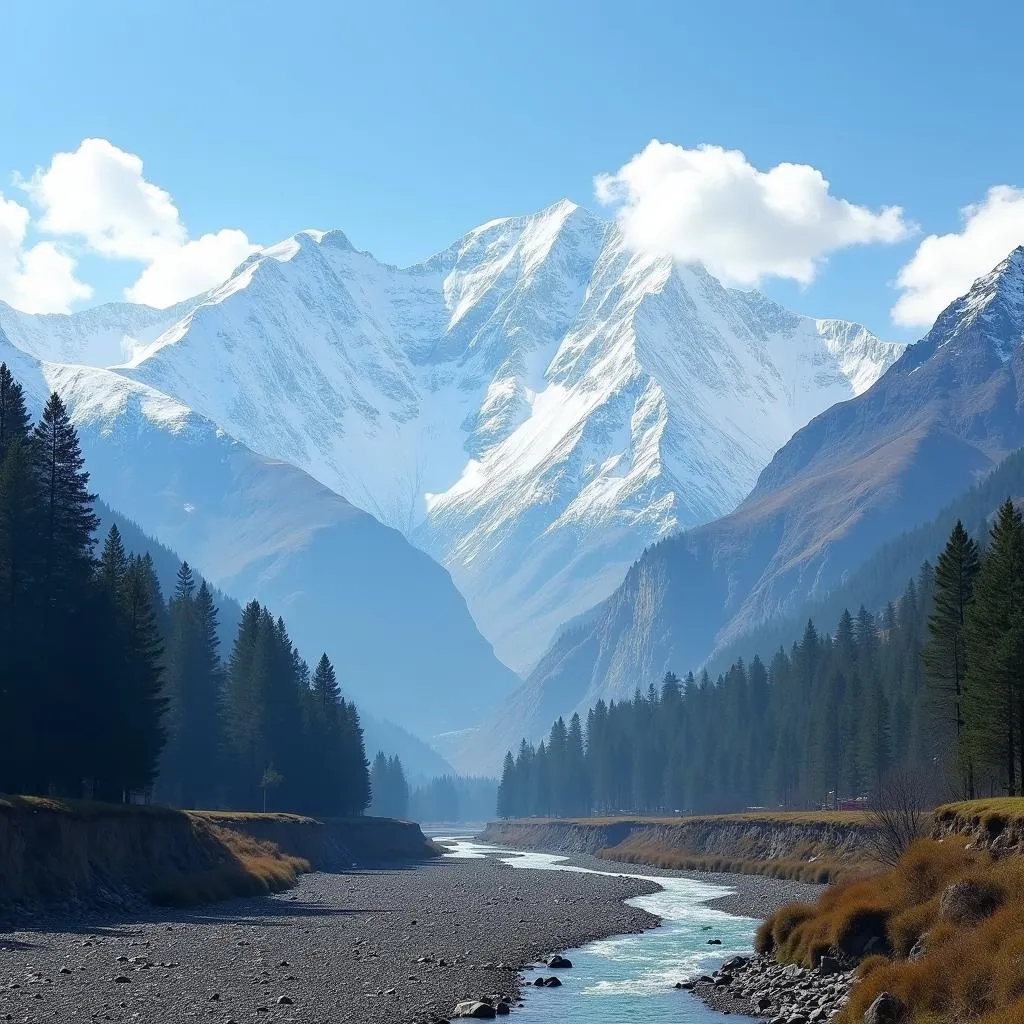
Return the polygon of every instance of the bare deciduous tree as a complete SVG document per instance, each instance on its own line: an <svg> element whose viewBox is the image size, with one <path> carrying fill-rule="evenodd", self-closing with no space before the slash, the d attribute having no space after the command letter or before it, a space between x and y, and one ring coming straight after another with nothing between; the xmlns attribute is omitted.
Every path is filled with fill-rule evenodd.
<svg viewBox="0 0 1024 1024"><path fill-rule="evenodd" d="M918 767L901 767L890 772L884 779L875 805L868 812L869 835L867 844L875 858L883 864L895 865L913 842L924 835L931 824L932 810L940 799L943 783L934 770Z"/></svg>

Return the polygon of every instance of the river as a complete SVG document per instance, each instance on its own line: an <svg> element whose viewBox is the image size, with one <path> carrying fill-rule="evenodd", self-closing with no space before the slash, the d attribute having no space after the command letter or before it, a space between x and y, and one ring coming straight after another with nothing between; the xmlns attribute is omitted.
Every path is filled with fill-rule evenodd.
<svg viewBox="0 0 1024 1024"><path fill-rule="evenodd" d="M727 1016L711 1010L690 993L672 988L675 982L694 978L719 966L727 956L750 953L757 922L708 907L706 903L732 891L725 887L678 877L643 876L664 887L661 892L636 898L628 902L662 918L662 926L639 934L617 936L593 942L568 954L575 967L558 973L565 989L525 988L523 1009L517 1010L514 1019L522 1024L698 1024L721 1021ZM511 866L526 870L562 870L614 875L621 873L574 867L560 856L485 845L462 837L443 837L451 858L495 856ZM528 984L539 973L556 973L544 968L523 972ZM721 945L709 946L708 939L721 939Z"/></svg>

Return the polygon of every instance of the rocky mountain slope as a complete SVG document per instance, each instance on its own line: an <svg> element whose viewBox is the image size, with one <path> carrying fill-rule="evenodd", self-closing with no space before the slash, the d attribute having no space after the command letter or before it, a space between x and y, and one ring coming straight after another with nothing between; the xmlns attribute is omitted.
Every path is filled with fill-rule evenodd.
<svg viewBox="0 0 1024 1024"><path fill-rule="evenodd" d="M286 619L292 638L309 661L325 649L335 663L342 686L363 709L393 720L422 736L469 725L495 707L516 681L481 635L447 572L393 529L384 526L294 466L259 455L193 411L149 387L108 370L38 362L10 345L0 330L0 359L8 362L37 412L51 389L62 393L80 433L93 488L113 507L193 564L213 585L244 602L255 597Z"/></svg>
<svg viewBox="0 0 1024 1024"><path fill-rule="evenodd" d="M179 460L183 423L204 423L215 447L230 440L277 466L270 475L296 481L292 510L308 505L316 530L352 507L329 497L339 495L401 533L448 568L482 630L508 665L523 669L537 660L560 625L610 594L646 546L680 529L705 522L734 509L778 447L815 414L868 388L901 352L854 324L794 315L755 292L730 291L701 269L674 267L670 259L632 254L615 227L566 201L533 215L488 222L424 263L400 270L355 250L341 232L304 232L253 255L220 288L167 311L118 304L64 317L29 317L0 306L0 326L23 352L54 365L50 371L111 437L133 433L137 414L121 411L144 407L152 459ZM242 517L233 540L192 537L204 554L234 565L260 513L245 502L266 499L247 454L246 487L222 514ZM175 541L186 525L164 517L139 521L162 540Z"/></svg>
<svg viewBox="0 0 1024 1024"><path fill-rule="evenodd" d="M680 673L696 667L717 647L837 584L883 542L926 520L1024 442L1024 419L1021 403L1024 361L1024 247L1020 247L942 313L927 336L916 344L868 391L817 416L774 456L748 497L732 514L664 541L646 552L611 596L558 639L498 716L471 738L464 737L458 756L480 759L546 730L555 716L592 706L599 698L620 699L658 679L670 668Z"/></svg>

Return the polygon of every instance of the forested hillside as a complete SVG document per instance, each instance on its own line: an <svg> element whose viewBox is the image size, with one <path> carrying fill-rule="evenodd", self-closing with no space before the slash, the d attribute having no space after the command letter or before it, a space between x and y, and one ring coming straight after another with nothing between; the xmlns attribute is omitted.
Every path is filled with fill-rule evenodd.
<svg viewBox="0 0 1024 1024"><path fill-rule="evenodd" d="M111 525L98 558L93 555L98 519L76 431L59 396L53 393L38 424L31 425L21 389L4 364L0 368L0 790L124 801L150 795L182 805L257 807L269 801L321 814L359 813L369 802L368 772L357 710L341 697L334 670L325 655L312 673L290 641L284 621L254 601L244 608L230 655L222 657L214 592L184 564L179 567L173 592L165 602L152 555L127 554L118 525Z"/></svg>
<svg viewBox="0 0 1024 1024"><path fill-rule="evenodd" d="M995 508L1006 495L1024 495L1024 451L1016 451L1003 460L995 470L947 506L931 520L883 545L842 583L823 597L806 603L799 613L773 619L725 647L706 662L708 671L714 678L739 659L750 660L755 654L787 646L800 634L808 618L820 623L836 623L844 608L864 606L878 614L902 593L908 579L914 576L924 561L934 561L957 519L962 521L971 537L985 539Z"/></svg>
<svg viewBox="0 0 1024 1024"><path fill-rule="evenodd" d="M1024 792L1024 521L1009 498L1001 505L981 548L958 519L934 567L926 560L896 602L888 602L879 617L862 606L855 616L844 609L831 633L823 633L809 620L799 640L763 659L738 660L716 678L668 675L659 692L653 687L629 701L596 704L583 724L575 714L568 727L559 718L546 741L506 755L497 804L500 816L732 811L759 805L794 807L840 806L849 801L873 804L896 769L965 795ZM976 494L980 522L983 497L984 489Z"/></svg>

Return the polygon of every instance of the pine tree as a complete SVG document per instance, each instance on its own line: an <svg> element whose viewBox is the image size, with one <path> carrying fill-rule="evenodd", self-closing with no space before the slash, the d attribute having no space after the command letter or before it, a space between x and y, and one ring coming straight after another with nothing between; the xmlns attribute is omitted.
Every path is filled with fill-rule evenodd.
<svg viewBox="0 0 1024 1024"><path fill-rule="evenodd" d="M96 681L97 666L82 664L82 652L90 650L88 626L91 594L93 533L98 525L78 437L61 399L55 392L48 400L41 419L33 431L31 449L40 502L41 528L39 549L40 647L36 653L40 667L40 701L52 720L40 736L39 763L44 766L50 782L71 796L82 792L82 767L88 760L89 739L81 725L97 713L97 695L89 691Z"/></svg>
<svg viewBox="0 0 1024 1024"><path fill-rule="evenodd" d="M518 807L515 791L515 777L516 773L515 762L510 750L505 755L497 797L496 814L503 819L508 819L516 816Z"/></svg>
<svg viewBox="0 0 1024 1024"><path fill-rule="evenodd" d="M361 815L371 803L371 787L369 765L367 760L363 733L357 708L354 703L341 699L340 704L339 719L341 723L341 742L344 753L343 796L341 807L342 813L346 815Z"/></svg>
<svg viewBox="0 0 1024 1024"><path fill-rule="evenodd" d="M334 668L327 656L324 652L318 663L313 677L312 688L316 703L325 720L330 721L336 714L341 695Z"/></svg>
<svg viewBox="0 0 1024 1024"><path fill-rule="evenodd" d="M28 441L31 424L25 401L22 387L12 376L6 363L0 363L0 462L6 455L12 444Z"/></svg>
<svg viewBox="0 0 1024 1024"><path fill-rule="evenodd" d="M122 729L117 751L118 768L116 779L122 794L149 790L155 780L161 751L166 739L166 731L163 721L167 703L162 686L162 642L157 626L157 618L151 602L151 585L145 564L136 556L129 560L123 579L121 604L125 630L124 671L118 705Z"/></svg>
<svg viewBox="0 0 1024 1024"><path fill-rule="evenodd" d="M173 802L186 807L198 807L215 803L219 795L216 780L220 774L220 757L223 744L219 715L222 698L223 674L219 656L218 614L209 588L203 580L197 588L195 574L187 561L179 567L169 609L169 636L166 653L166 690L169 703L169 740L162 771L162 788Z"/></svg>
<svg viewBox="0 0 1024 1024"><path fill-rule="evenodd" d="M38 635L42 611L38 599L40 498L34 471L29 419L20 385L11 376L5 363L0 365L0 791L22 791L30 787L38 765L39 752L30 740L44 726L45 708L40 688L40 665L38 657L43 648Z"/></svg>
<svg viewBox="0 0 1024 1024"><path fill-rule="evenodd" d="M268 666L263 610L258 601L251 601L244 608L228 664L224 703L224 728L230 763L228 783L232 802L235 806L256 807L255 801L260 798L258 783L267 764L265 737L263 731L266 679Z"/></svg>
<svg viewBox="0 0 1024 1024"><path fill-rule="evenodd" d="M928 621L928 641L922 652L931 708L938 724L940 745L950 741L955 744L956 758L963 775L968 796L974 797L974 771L964 733L964 686L966 678L966 622L975 581L980 568L978 547L958 520L937 563L934 578L935 593L932 613Z"/></svg>
<svg viewBox="0 0 1024 1024"><path fill-rule="evenodd" d="M1024 682L1024 524L1012 501L1008 498L1000 508L991 530L988 550L974 583L973 599L968 609L965 630L967 641L967 665L963 707L968 746L974 763L1001 769L1009 795L1017 793L1019 741L1017 735L1018 725L1024 723L1020 688Z"/></svg>

